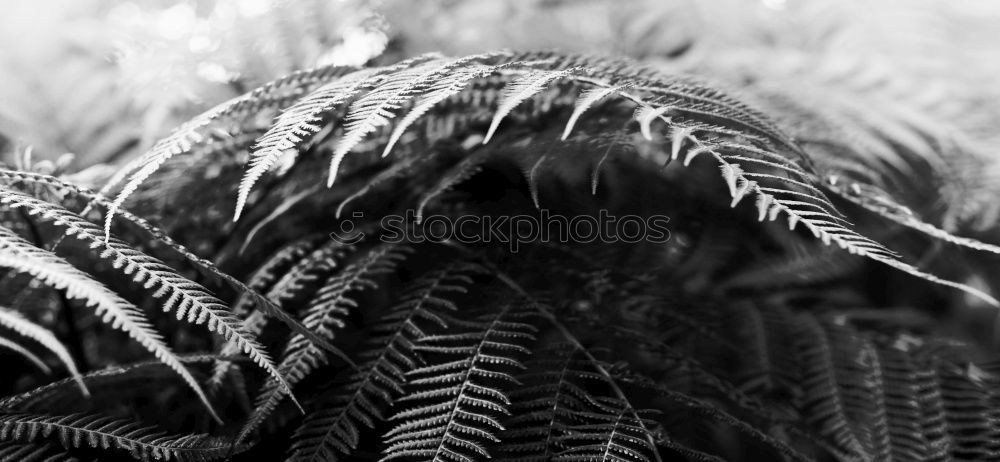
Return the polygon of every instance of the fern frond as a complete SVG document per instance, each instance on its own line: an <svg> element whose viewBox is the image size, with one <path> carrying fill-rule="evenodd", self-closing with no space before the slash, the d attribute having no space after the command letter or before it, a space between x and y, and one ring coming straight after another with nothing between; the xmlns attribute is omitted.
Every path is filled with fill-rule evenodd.
<svg viewBox="0 0 1000 462"><path fill-rule="evenodd" d="M535 329L524 317L531 314L522 301L511 301L493 312L484 315L475 321L462 323L462 331L453 326L444 333L426 336L415 348L418 352L439 355L443 358L412 370L407 374L408 392L397 401L400 408L391 419L398 422L386 435L383 461L404 458L457 462L489 457L488 443L499 441L496 434L504 429L499 419L509 414L509 403L504 388L516 382L510 372L523 367L518 358L531 352L524 346L534 338Z"/></svg>
<svg viewBox="0 0 1000 462"><path fill-rule="evenodd" d="M532 71L514 80L506 87L498 102L493 118L483 140L483 144L487 144L492 138L503 119L517 106L541 91L553 82L578 72L581 68L567 68L569 69Z"/></svg>
<svg viewBox="0 0 1000 462"><path fill-rule="evenodd" d="M1000 246L986 243L967 237L956 236L949 232L919 218L908 208L896 202L886 193L873 186L853 182L850 186L842 183L834 184L827 182L826 187L842 197L870 211L901 225L918 231L936 239L972 249L996 254L1000 254Z"/></svg>
<svg viewBox="0 0 1000 462"><path fill-rule="evenodd" d="M543 352L536 353L536 357L526 363L527 370L517 377L524 385L511 393L511 416L503 422L507 429L500 434L502 442L499 447L502 460L537 461L559 460L574 461L649 461L658 459L645 423L628 403L594 393L595 386L601 386L607 379L603 374L593 369L589 359L575 345L554 346Z"/></svg>
<svg viewBox="0 0 1000 462"><path fill-rule="evenodd" d="M322 113L332 109L351 98L366 85L371 85L371 80L377 76L377 72L370 70L359 70L321 88L281 114L276 121L274 126L258 140L251 155L246 174L240 184L238 191L237 203L234 215L234 222L239 219L253 186L275 163L284 154L308 139L307 137L319 131L322 127L317 124Z"/></svg>
<svg viewBox="0 0 1000 462"><path fill-rule="evenodd" d="M271 129L258 140L253 151L246 174L240 183L234 220L238 220L249 196L250 191L259 178L271 168L276 160L285 152L298 146L307 141L323 127L318 124L323 114L336 108L350 99L363 89L372 87L383 81L385 75L397 70L406 68L412 64L433 59L433 54L410 59L384 69L365 69L346 75L335 81L321 87L295 103L278 117ZM331 164L331 179L336 175L336 164Z"/></svg>
<svg viewBox="0 0 1000 462"><path fill-rule="evenodd" d="M581 92L578 98L573 111L568 119L561 137L564 142L567 139L575 126L578 119L590 108L603 99L620 91L625 90L634 85L630 83L617 84L618 85L588 89Z"/></svg>
<svg viewBox="0 0 1000 462"><path fill-rule="evenodd" d="M81 376L81 381L93 391L95 401L100 399L102 395L112 395L116 400L121 399L123 389L130 391L136 389L161 387L169 381L177 378L177 374L165 363L155 360L150 360L119 366L113 366L89 372ZM79 404L79 384L73 377L54 382L17 394L0 399L0 409L23 411L34 411L63 410L71 408ZM246 358L226 358L214 355L178 355L183 364L202 363L223 359L234 361Z"/></svg>
<svg viewBox="0 0 1000 462"><path fill-rule="evenodd" d="M132 193L171 157L189 152L195 144L205 140L204 130L222 119L236 119L253 115L263 109L283 107L289 102L315 86L342 76L357 69L338 66L326 66L306 71L298 71L270 82L250 92L220 104L196 117L175 130L167 137L158 141L149 151L120 169L100 191L102 195L106 194L128 177L129 181L121 190L108 210L105 227L106 234L110 236L110 224L113 217Z"/></svg>
<svg viewBox="0 0 1000 462"><path fill-rule="evenodd" d="M474 63L453 70L452 75L447 79L443 79L431 85L423 96L413 104L412 108L397 124L390 136L382 153L382 157L386 157L401 138L407 129L430 110L452 97L459 94L476 79L482 78L493 74L507 67L518 64L517 61L493 65L478 64Z"/></svg>
<svg viewBox="0 0 1000 462"><path fill-rule="evenodd" d="M11 340L5 337L0 337L0 347L11 351L21 356L30 362L37 368L46 374L51 373L51 368L39 357L34 353L18 343Z"/></svg>
<svg viewBox="0 0 1000 462"><path fill-rule="evenodd" d="M599 379L599 374L589 370L587 364L572 347L560 348L554 347L542 352L537 352L525 365L526 371L516 377L523 385L510 393L511 407L511 416L503 422L506 429L499 435L502 442L499 446L500 460L546 461L551 460L565 448L557 438L568 430L578 412L605 411L611 409L586 390L586 385L590 380Z"/></svg>
<svg viewBox="0 0 1000 462"><path fill-rule="evenodd" d="M309 414L295 433L290 460L301 461L338 460L341 455L350 455L357 446L364 426L372 429L385 419L384 413L404 391L405 375L422 361L414 348L426 335L428 327L447 328L446 320L439 313L444 311L455 312L457 308L452 300L445 298L448 294L462 294L472 282L470 275L481 271L480 267L466 263L458 263L422 276L382 318L371 330L379 334L369 342L375 348L365 349L364 356L370 358L359 370L351 374L346 383L333 398L321 399L322 408Z"/></svg>
<svg viewBox="0 0 1000 462"><path fill-rule="evenodd" d="M23 336L34 340L56 355L70 373L73 378L78 384L84 396L89 396L89 392L69 352L51 331L25 318L19 312L0 305L0 325L4 326Z"/></svg>
<svg viewBox="0 0 1000 462"><path fill-rule="evenodd" d="M304 316L304 325L326 339L334 339L337 329L345 326L343 319L357 303L349 295L362 290L376 288L375 277L392 271L412 249L404 246L385 244L376 247L328 279L309 303ZM328 360L325 352L298 335L294 335L287 344L279 369L290 385L299 383ZM242 441L262 423L277 407L287 390L274 380L270 378L262 387L256 400L254 412L243 427L237 440ZM349 358L343 357L346 362L353 364Z"/></svg>
<svg viewBox="0 0 1000 462"><path fill-rule="evenodd" d="M344 134L335 148L331 162L331 172L328 186L332 185L335 173L344 156L362 141L364 137L378 128L389 124L391 118L395 117L394 111L400 108L406 101L424 92L434 83L449 78L448 74L456 69L464 66L473 61L487 59L495 55L475 55L456 59L446 60L442 58L432 59L405 70L394 73L352 104L344 119Z"/></svg>
<svg viewBox="0 0 1000 462"><path fill-rule="evenodd" d="M112 327L123 331L179 374L192 389L215 419L219 419L199 384L157 333L141 311L136 307L53 253L36 247L8 229L0 226L0 266L9 268L32 275L47 285L64 292L68 298L79 300L92 307L105 323L109 323Z"/></svg>
<svg viewBox="0 0 1000 462"><path fill-rule="evenodd" d="M85 448L116 449L125 451L135 458L143 461L158 460L195 461L201 462L222 459L230 453L232 446L227 440L197 434L178 436L168 435L151 427L143 426L133 422L101 416L82 414L73 414L61 416L2 412L0 416L0 439L31 442L46 439L54 439L67 448ZM236 447L240 451L246 448Z"/></svg>
<svg viewBox="0 0 1000 462"><path fill-rule="evenodd" d="M178 274L164 263L137 250L115 238L103 239L97 226L63 208L5 188L0 188L0 202L14 208L24 208L32 215L37 215L65 229L66 234L89 244L92 250L105 244L100 256L112 261L113 265L148 290L155 288L153 298L163 298L162 310L166 312L175 311L178 320L184 319L193 324L206 324L207 329L233 342L258 365L266 371L286 389L291 390L264 348L255 338L244 330L239 319L229 311L228 307L197 283Z"/></svg>
<svg viewBox="0 0 1000 462"><path fill-rule="evenodd" d="M82 460L73 458L63 450L52 444L47 443L41 444L22 443L12 442L4 442L0 444L0 460L6 460L22 462L54 462L68 461L78 462Z"/></svg>
<svg viewBox="0 0 1000 462"><path fill-rule="evenodd" d="M790 230L801 223L817 238L827 245L834 243L848 252L866 257L922 279L964 291L995 306L1000 306L1000 301L985 292L967 285L947 280L922 271L898 259L897 255L880 244L848 228L847 223L832 214L824 206L831 206L827 200L789 189L780 183L791 184L815 192L819 190L805 182L766 173L751 173L743 170L738 163L731 163L726 156L700 140L696 140L697 144L714 157L719 162L723 177L729 187L734 206L747 194L756 194L760 219L775 219L781 212L787 215ZM795 196L810 199L806 201L791 199ZM760 186L765 181L776 186Z"/></svg>
<svg viewBox="0 0 1000 462"><path fill-rule="evenodd" d="M574 414L581 422L570 426L566 433L556 438L557 443L568 447L554 456L551 460L569 462L595 461L610 462L651 462L656 449L647 444L648 432L646 426L629 405L618 400L607 398L602 403L607 410L592 412L579 412ZM690 454L701 460L712 460L696 454Z"/></svg>
<svg viewBox="0 0 1000 462"><path fill-rule="evenodd" d="M270 288L265 295L269 303L281 305L290 299L302 295L308 284L328 274L338 267L343 256L353 250L352 246L334 240L330 240L314 249L303 258L298 259ZM291 248L286 248L273 257L279 260L271 260L262 267L265 272L261 273L261 278L266 277L275 265L281 264L284 260L294 258L294 254L306 251L293 244ZM249 332L256 335L262 331L268 322L261 312L253 311L243 320L243 327ZM345 358L343 353L313 331L303 327L303 330L310 333L307 340L338 356ZM227 363L219 363L209 382L213 387L220 386L231 366ZM239 353L239 345L234 342L227 342L220 351L220 355L227 356ZM315 242L307 238L302 245L314 248ZM319 342L312 339L318 338Z"/></svg>
<svg viewBox="0 0 1000 462"><path fill-rule="evenodd" d="M239 304L249 301L265 310L266 313L280 320L293 330L307 336L310 340L327 349L334 349L306 329L291 316L285 312L254 289L216 267L213 263L196 255L164 232L141 217L137 216L126 210L118 210L120 216L149 234L152 238L166 246L204 272L221 280L240 292L241 296ZM99 194L84 188L60 180L51 176L0 169L0 178L48 186L69 191L88 200L88 208L95 204L110 208L106 198ZM44 218L60 221L55 216L60 215L64 218L87 227L94 228L79 220L79 216L57 210L51 211L52 215L40 212ZM36 200L23 206L40 211L46 208L46 204ZM92 231L86 234L86 239L91 241L92 249L96 246ZM109 236L105 235L105 241L110 240ZM83 233L76 236L83 237Z"/></svg>

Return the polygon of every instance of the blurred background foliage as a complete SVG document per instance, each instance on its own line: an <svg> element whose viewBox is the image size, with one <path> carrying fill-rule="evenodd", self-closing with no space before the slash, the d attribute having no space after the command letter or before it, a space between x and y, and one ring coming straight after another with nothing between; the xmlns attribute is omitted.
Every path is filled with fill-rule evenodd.
<svg viewBox="0 0 1000 462"><path fill-rule="evenodd" d="M0 77L0 131L5 157L31 148L35 159L59 159L73 170L106 162L115 163L147 147L179 123L205 109L292 70L326 64L360 65L372 59L387 62L428 50L460 55L501 48L547 49L630 56L673 72L694 72L734 89L751 81L817 98L836 98L836 88L856 94L873 91L888 104L904 104L903 111L916 107L959 128L965 142L984 152L1000 140L1000 27L1000 3L993 0L548 0L497 1L457 0L191 0L187 1L39 0L7 3L0 21Z"/></svg>

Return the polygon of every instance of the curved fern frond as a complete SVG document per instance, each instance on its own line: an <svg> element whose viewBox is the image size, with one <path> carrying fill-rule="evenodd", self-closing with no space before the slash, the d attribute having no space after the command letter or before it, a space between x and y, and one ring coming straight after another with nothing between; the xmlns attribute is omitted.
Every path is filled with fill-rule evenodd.
<svg viewBox="0 0 1000 462"><path fill-rule="evenodd" d="M430 86L446 77L453 70L463 67L469 62L490 58L494 55L475 55L456 59L446 60L439 58L424 62L409 69L392 74L366 94L352 104L349 111L344 118L344 134L335 148L331 162L331 173L328 186L332 185L335 172L345 155L362 141L364 137L378 128L389 124L391 118L395 117L394 111L416 95L424 93Z"/></svg>
<svg viewBox="0 0 1000 462"><path fill-rule="evenodd" d="M84 396L89 396L89 392L69 352L51 331L27 319L18 312L0 305L0 325L4 326L23 336L34 340L56 355L70 373L72 377L78 384Z"/></svg>
<svg viewBox="0 0 1000 462"><path fill-rule="evenodd" d="M46 439L54 439L67 448L94 448L123 450L135 458L144 461L162 460L191 461L203 462L225 458L232 448L231 443L223 439L200 435L172 436L158 430L129 421L94 415L76 414L61 416L0 412L0 439L31 442ZM245 447L235 447L239 452Z"/></svg>
<svg viewBox="0 0 1000 462"><path fill-rule="evenodd" d="M633 85L632 83L623 83L618 85L588 89L581 92L575 105L573 112L568 119L561 137L564 142L567 139L575 126L578 119L590 108L601 100L606 98L611 95L627 89Z"/></svg>
<svg viewBox="0 0 1000 462"><path fill-rule="evenodd" d="M139 309L104 286L53 253L36 247L8 229L0 226L0 266L9 268L32 275L47 285L64 292L68 298L79 300L92 307L105 323L109 323L112 327L123 331L179 374L197 395L211 415L218 421L219 419L200 385L183 365L178 357L172 352Z"/></svg>
<svg viewBox="0 0 1000 462"><path fill-rule="evenodd" d="M176 379L177 375L168 365L156 360L150 360L119 366L113 366L89 372L81 376L81 381L91 389L98 400L104 395L110 395L119 400L123 390L163 387L167 382ZM28 412L69 409L78 404L80 399L78 394L79 384L74 378L67 378L38 387L28 391L3 398L0 402L0 409ZM210 362L216 360L236 361L244 358L227 358L214 355L179 355L180 361L185 364Z"/></svg>
<svg viewBox="0 0 1000 462"><path fill-rule="evenodd" d="M273 127L258 140L251 155L246 174L239 186L236 208L234 214L234 222L239 219L253 186L275 163L284 154L306 140L322 128L318 123L322 113L331 109L351 98L366 85L371 85L373 80L379 74L372 70L359 70L336 81L319 88L306 99L297 103L295 107L288 109L279 116Z"/></svg>
<svg viewBox="0 0 1000 462"><path fill-rule="evenodd" d="M588 370L585 362L576 356L576 352L572 347L564 348L553 347L545 351L536 353L525 365L526 370L516 377L523 385L510 393L511 407L511 416L503 422L506 429L499 435L502 442L499 446L500 460L550 461L565 448L558 440L559 436L567 432L577 412L610 410L606 405L597 399L585 389L587 381L600 377L597 373Z"/></svg>
<svg viewBox="0 0 1000 462"><path fill-rule="evenodd" d="M408 392L396 402L401 407L391 419L398 422L386 435L383 461L404 458L418 458L424 460L459 462L489 457L488 444L499 441L496 434L504 428L499 419L509 414L509 401L503 389L516 382L511 372L523 367L518 358L531 353L525 345L534 339L535 329L524 317L533 315L521 301L511 301L503 307L476 320L455 325L442 334L426 336L415 348L418 352L438 355L443 358L412 370L407 374Z"/></svg>
<svg viewBox="0 0 1000 462"><path fill-rule="evenodd" d="M146 289L154 289L153 298L163 298L162 310L166 312L175 311L178 320L184 319L193 324L206 324L207 329L233 342L258 365L265 370L286 389L291 390L262 345L244 330L239 319L229 311L228 307L199 284L178 274L166 264L135 249L116 238L102 239L99 227L63 208L5 188L0 188L0 202L14 208L24 208L32 215L37 215L64 228L67 235L88 243L92 249L104 246L100 256L112 261L113 265Z"/></svg>
<svg viewBox="0 0 1000 462"><path fill-rule="evenodd" d="M544 89L548 85L555 81L571 75L582 69L579 68L567 68L569 69L531 71L524 75L517 78L505 87L497 105L496 111L482 142L486 144L491 140L502 120L517 106Z"/></svg>
<svg viewBox="0 0 1000 462"><path fill-rule="evenodd" d="M250 92L220 104L196 117L175 130L167 137L158 141L149 151L120 169L115 174L100 191L101 195L107 194L116 186L129 177L129 181L118 194L108 210L105 227L106 234L110 235L110 221L127 199L135 190L170 158L190 151L195 144L204 140L206 129L222 119L236 119L254 114L263 109L284 107L287 103L316 86L356 70L352 68L339 66L326 66L310 70L298 71L270 82Z"/></svg>
<svg viewBox="0 0 1000 462"><path fill-rule="evenodd" d="M448 79L443 79L430 85L425 95L415 102L412 108L397 124L390 136L382 153L382 157L386 157L401 138L407 129L430 110L448 99L457 95L476 79L492 75L502 69L522 63L514 62L510 62L493 65L488 65L472 63L463 67L454 69Z"/></svg>
<svg viewBox="0 0 1000 462"><path fill-rule="evenodd" d="M51 368L38 356L23 346L11 340L4 337L0 337L0 347L11 351L21 356L30 362L37 368L46 374L51 373Z"/></svg>
<svg viewBox="0 0 1000 462"><path fill-rule="evenodd" d="M246 174L240 183L234 220L238 220L249 196L250 191L259 178L268 171L282 154L301 145L323 128L318 124L323 114L338 107L353 97L364 88L370 88L384 81L386 75L414 64L433 59L435 55L427 55L407 60L387 68L359 70L321 87L306 96L284 111L277 119L274 124L257 142L252 153ZM337 164L331 164L330 184L336 173Z"/></svg>
<svg viewBox="0 0 1000 462"><path fill-rule="evenodd" d="M237 305L250 301L287 325L293 330L307 336L310 340L327 349L336 350L303 326L298 321L252 288L216 267L212 262L198 256L143 218L124 210L119 210L118 214L123 218L149 234L152 238L166 246L204 272L221 280L240 292L240 301ZM100 194L46 175L0 169L0 178L43 185L69 191L90 201L88 207L95 204L110 208L107 199ZM42 210L47 206L36 200L31 204L25 205L33 210ZM71 221L78 222L79 215L64 214ZM111 238L105 234L105 242ZM96 246L91 237L91 246Z"/></svg>
<svg viewBox="0 0 1000 462"><path fill-rule="evenodd" d="M904 262L885 247L856 232L818 188L812 159L786 134L759 112L719 91L687 78L661 75L616 61L580 56L561 56L549 53L510 53L469 57L448 61L432 56L419 57L382 68L374 68L345 76L307 94L289 108L260 140L240 188L236 211L242 211L251 187L284 151L299 148L321 128L318 120L333 116L333 125L350 124L331 161L331 182L343 156L373 129L390 124L394 110L413 103L413 110L396 123L383 154L398 142L404 130L426 112L465 91L475 82L500 71L499 81L506 84L498 97L481 92L468 94L480 99L471 112L476 119L487 109L494 112L483 141L492 140L501 121L526 100L536 100L528 112L550 114L574 104L574 113L564 133L571 129L582 112L601 99L617 95L617 103L634 103L641 134L653 137L653 120L665 122L672 146L671 159L686 153L685 164L705 152L716 159L735 206L747 195L755 196L760 216L773 219L784 213L792 228L801 223L820 240L922 278L963 290L996 305L998 301L981 291L925 273ZM584 89L579 97L566 97L575 88Z"/></svg>
<svg viewBox="0 0 1000 462"><path fill-rule="evenodd" d="M832 184L828 181L826 187L842 197L868 210L903 226L916 230L936 239L971 249L993 253L1000 254L1000 246L986 243L971 238L956 236L943 229L922 220L918 217L908 208L896 202L888 194L874 186L857 183L852 183L848 186L842 183Z"/></svg>

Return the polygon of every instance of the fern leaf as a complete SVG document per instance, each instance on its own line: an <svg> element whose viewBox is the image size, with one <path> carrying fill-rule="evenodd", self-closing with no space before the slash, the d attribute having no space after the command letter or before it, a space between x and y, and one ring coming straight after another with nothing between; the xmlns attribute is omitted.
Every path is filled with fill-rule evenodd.
<svg viewBox="0 0 1000 462"><path fill-rule="evenodd" d="M243 352L287 389L287 384L262 345L242 328L240 320L221 302L200 285L178 274L159 260L142 253L116 238L103 239L97 226L58 206L13 191L0 188L0 202L14 208L25 208L29 214L37 215L67 229L66 234L89 244L92 249L105 245L100 257L111 260L114 266L147 289L155 289L154 298L164 298L162 308L164 312L175 311L179 321L184 319L193 324L206 324L207 329L218 334L238 345Z"/></svg>
<svg viewBox="0 0 1000 462"><path fill-rule="evenodd" d="M343 319L357 304L349 295L355 292L376 287L373 277L392 271L410 251L408 247L385 244L377 247L327 280L310 302L306 310L304 321L305 326L327 339L335 338L335 329L345 326ZM328 360L323 350L310 343L303 336L295 335L287 344L279 369L290 385L294 385L304 379ZM242 441L262 423L276 408L287 391L271 378L262 387L256 400L254 412L243 427L237 440Z"/></svg>
<svg viewBox="0 0 1000 462"><path fill-rule="evenodd" d="M945 230L924 221L915 216L908 208L896 202L886 193L873 186L853 182L849 187L845 184L831 184L827 182L825 186L842 197L872 212L899 224L923 233L939 240L976 250L1000 254L1000 246L986 243L971 238L956 236Z"/></svg>
<svg viewBox="0 0 1000 462"><path fill-rule="evenodd" d="M321 87L299 100L280 115L270 129L258 140L252 153L247 171L238 188L238 195L234 221L239 219L253 186L273 165L282 154L301 145L322 128L319 123L324 113L331 111L355 96L361 89L373 87L382 81L385 75L432 58L435 55L426 55L398 63L381 69L367 69L354 72ZM336 165L331 165L331 179L336 175Z"/></svg>
<svg viewBox="0 0 1000 462"><path fill-rule="evenodd" d="M452 74L448 79L444 79L431 85L424 96L414 104L413 108L399 121L391 134L381 156L386 157L408 128L412 126L423 115L446 100L458 94L475 80L491 75L501 70L522 63L514 62L493 65L486 65L474 63L453 70Z"/></svg>
<svg viewBox="0 0 1000 462"><path fill-rule="evenodd" d="M452 60L434 59L409 69L392 74L377 86L354 103L345 117L344 134L334 150L331 162L331 173L328 185L332 185L335 172L345 155L349 152L369 134L378 128L387 125L396 114L392 113L399 108L407 101L425 91L434 83L445 79L452 70L465 66L472 61L487 58L491 55L475 55Z"/></svg>
<svg viewBox="0 0 1000 462"><path fill-rule="evenodd" d="M250 92L220 104L199 115L176 129L167 137L158 141L149 151L117 171L100 191L101 195L108 194L131 174L128 182L119 193L108 212L106 220L106 234L110 235L110 227L111 219L127 198L164 163L174 156L189 152L195 144L202 142L205 138L204 130L222 119L236 119L254 114L261 109L283 107L292 98L316 85L326 82L355 70L347 67L326 66L317 69L298 71L270 82Z"/></svg>
<svg viewBox="0 0 1000 462"><path fill-rule="evenodd" d="M51 331L28 320L18 312L0 305L0 324L18 333L39 343L57 356L77 382L84 396L89 396L89 392L69 352Z"/></svg>
<svg viewBox="0 0 1000 462"><path fill-rule="evenodd" d="M17 271L30 274L47 285L64 292L68 298L80 300L93 307L103 321L126 333L154 355L158 359L168 365L179 374L192 389L215 419L219 420L200 385L183 365L177 356L172 352L139 309L51 252L36 247L6 228L0 226L0 266L11 268Z"/></svg>
<svg viewBox="0 0 1000 462"><path fill-rule="evenodd" d="M234 221L238 220L254 185L274 164L285 152L296 147L307 139L306 137L319 131L322 127L317 125L323 112L328 111L352 97L362 88L373 83L371 78L376 76L378 72L371 70L360 70L345 76L318 89L281 114L270 129L258 140L251 155L247 170L239 186Z"/></svg>
<svg viewBox="0 0 1000 462"><path fill-rule="evenodd" d="M466 293L465 286L473 283L469 275L481 271L477 266L459 263L425 275L384 315L382 321L372 329L382 334L370 341L374 347L364 353L370 360L350 376L347 383L334 399L323 399L324 405L319 411L309 414L296 432L290 460L301 461L337 460L342 455L349 455L357 446L364 425L370 429L385 419L383 414L403 391L405 374L422 361L413 348L423 338L428 327L447 327L439 312L445 310L453 312L458 309L451 300L442 297L450 293Z"/></svg>
<svg viewBox="0 0 1000 462"><path fill-rule="evenodd" d="M169 382L177 379L177 374L168 365L156 360L150 360L119 366L112 366L86 373L81 376L81 380L91 389L94 400L110 397L116 400L122 399L123 393L145 388L159 389ZM76 408L80 403L79 384L74 378L66 378L17 394L0 399L0 409L14 410L27 412L46 411L63 411ZM183 364L201 363L224 359L232 361L243 358L224 357L213 355L178 355Z"/></svg>
<svg viewBox="0 0 1000 462"><path fill-rule="evenodd" d="M495 435L504 429L499 418L509 414L508 407L510 403L502 387L516 382L509 372L523 367L517 357L530 353L525 345L534 338L534 327L524 322L524 303L510 301L502 308L469 323L467 332L449 332L425 337L417 347L417 351L460 358L431 363L408 372L408 385L412 390L397 402L402 406L391 420L399 421L386 435L383 461L414 457L426 460L459 462L488 456L487 443L499 441Z"/></svg>
<svg viewBox="0 0 1000 462"><path fill-rule="evenodd" d="M0 347L7 349L21 356L30 362L38 369L47 374L51 373L51 370L47 364L38 356L23 346L11 340L4 337L0 337Z"/></svg>
<svg viewBox="0 0 1000 462"><path fill-rule="evenodd" d="M561 137L564 142L567 139L572 131L577 121L582 115L586 111L599 101L613 94L631 87L634 84L628 83L624 83L615 86L601 87L584 90L579 96L576 104L572 113L567 121L566 125Z"/></svg>
<svg viewBox="0 0 1000 462"><path fill-rule="evenodd" d="M897 255L880 244L855 232L823 206L831 204L819 196L789 189L786 185L803 188L815 194L819 190L805 182L771 174L746 172L724 154L697 138L688 137L719 162L722 174L729 187L734 207L745 195L771 196L757 203L768 204L767 218L772 219L783 213L787 215L790 229L794 229L797 224L801 223L825 244L833 243L853 254L864 256L925 280L960 290L981 299L994 306L1000 306L1000 302L990 295L967 285L947 280L922 271L898 259ZM759 183L766 182L777 184L779 187L763 186ZM796 200L791 197L802 197L808 201Z"/></svg>
<svg viewBox="0 0 1000 462"><path fill-rule="evenodd" d="M549 83L568 76L580 71L582 68L570 68L554 71L542 70L530 72L510 83L504 90L493 118L483 140L483 144L488 143L495 133L501 122L515 107L544 89Z"/></svg>
<svg viewBox="0 0 1000 462"><path fill-rule="evenodd" d="M167 435L152 428L127 421L102 416L79 414L60 416L13 413L0 413L0 440L35 441L47 438L56 439L68 449L85 447L122 450L142 461L160 460L195 461L201 462L225 458L232 449L231 443L225 440L197 434L178 436ZM236 447L241 451L246 448Z"/></svg>
<svg viewBox="0 0 1000 462"><path fill-rule="evenodd" d="M280 320L293 330L306 336L317 345L332 351L337 350L303 327L295 319L265 298L259 292L219 269L212 262L199 257L146 220L125 210L119 210L119 216L151 235L152 238L166 246L201 270L223 281L241 293L240 304L249 301L265 310L266 313ZM17 172L0 168L0 178L43 185L69 191L89 200L89 206L95 204L110 207L106 199L99 194L89 190L60 180L54 177L26 172ZM32 206L40 210L46 207L36 202ZM68 215L72 222L77 216ZM110 236L105 235L106 242Z"/></svg>

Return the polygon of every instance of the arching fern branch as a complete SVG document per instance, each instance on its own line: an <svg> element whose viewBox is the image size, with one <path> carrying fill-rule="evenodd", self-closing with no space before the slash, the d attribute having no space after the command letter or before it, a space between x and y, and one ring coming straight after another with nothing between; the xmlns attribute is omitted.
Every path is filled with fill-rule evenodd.
<svg viewBox="0 0 1000 462"><path fill-rule="evenodd" d="M89 396L89 392L69 352L52 332L45 328L28 320L19 312L0 305L0 325L5 327L27 338L34 340L56 355L64 365L78 385L84 396Z"/></svg>
<svg viewBox="0 0 1000 462"><path fill-rule="evenodd" d="M262 345L242 328L241 321L221 302L200 285L178 274L161 261L136 250L118 239L105 240L101 238L100 228L63 208L5 188L0 187L0 202L14 208L25 208L29 214L42 217L65 229L65 234L89 244L92 249L105 245L100 257L111 260L113 265L146 289L156 288L153 298L166 297L162 305L163 312L175 310L177 318L196 324L206 323L206 327L238 345L240 349L271 375L282 387L290 392L290 388Z"/></svg>
<svg viewBox="0 0 1000 462"><path fill-rule="evenodd" d="M201 401L215 419L219 419L199 384L170 349L138 308L53 253L36 247L8 229L0 226L0 267L8 268L31 275L47 285L64 292L68 298L82 301L88 306L92 306L104 322L109 323L112 327L123 331L179 374L198 396Z"/></svg>
<svg viewBox="0 0 1000 462"><path fill-rule="evenodd" d="M304 327L294 318L253 288L217 268L212 262L198 256L143 218L121 209L118 214L128 222L149 234L153 239L169 248L189 262L196 268L213 277L222 280L240 293L240 303L251 302L287 325L294 331L305 336L311 341L329 351L336 353L337 349ZM4 169L0 169L0 178L10 181L50 187L62 191L67 191L88 201L87 209L95 205L110 208L110 202L100 194L47 175ZM24 205L30 210L41 210L45 208L41 200L30 201L33 205ZM237 340L237 345L243 348L243 342ZM63 235L55 245L67 236ZM92 240L93 233L89 233Z"/></svg>
<svg viewBox="0 0 1000 462"><path fill-rule="evenodd" d="M762 217L773 219L785 214L792 228L800 222L819 239L926 280L963 290L1000 307L994 297L971 287L927 274L899 260L893 252L854 231L816 185L813 164L807 153L759 112L716 90L685 78L655 75L622 63L598 58L531 53L478 56L445 64L441 57L423 56L381 68L365 69L333 81L295 101L260 140L240 187L236 217L243 208L253 185L283 152L302 149L321 128L319 120L330 120L327 124L342 125L343 114L364 114L366 108L385 108L382 118L362 117L373 122L361 123L342 136L339 146L349 150L363 134L388 122L389 109L418 104L418 97L439 106L485 76L483 66L507 85L500 97L487 97L465 110L477 114L494 111L484 142L489 140L503 119L531 101L529 112L554 114L563 108L574 110L573 124L585 116L588 105L617 96L616 104L632 103L641 133L650 139L653 135L652 122L661 121L667 125L674 159L684 152L686 164L699 153L708 153L717 163L735 205L747 195L755 195ZM331 159L331 180L347 150L343 150ZM571 92L575 87L590 91L577 98ZM130 191L124 191L115 202L122 202ZM108 232L113 213L108 214L106 228ZM437 93L436 83L449 90ZM463 67L476 70L470 74L461 72ZM404 117L399 126L413 121ZM573 131L570 124L564 132Z"/></svg>

